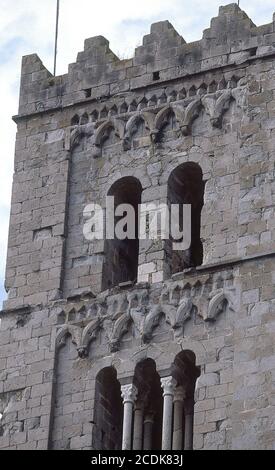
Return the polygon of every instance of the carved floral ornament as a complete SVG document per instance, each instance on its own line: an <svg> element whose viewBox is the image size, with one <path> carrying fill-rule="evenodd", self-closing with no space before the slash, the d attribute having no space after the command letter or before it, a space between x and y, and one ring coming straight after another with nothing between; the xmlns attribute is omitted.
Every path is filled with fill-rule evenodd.
<svg viewBox="0 0 275 470"><path fill-rule="evenodd" d="M198 95L181 100L168 103L160 109L152 107L144 109L137 109L130 117L124 114L116 116L109 115L106 120L77 126L70 130L70 141L65 148L72 150L79 142L83 136L92 137L93 146L93 157L97 158L101 156L101 151L103 143L108 139L112 130L121 142L122 148L125 152L131 149L132 139L142 121L147 130L151 140L152 144L157 142L163 128L169 121L173 114L178 124L178 131L179 135L186 136L190 135L192 131L192 125L195 119L198 118L203 109L210 118L210 122L214 128L222 128L222 119L224 114L229 108L232 101L236 102L237 106L244 108L247 86L240 86L236 88L221 90L203 95Z"/></svg>
<svg viewBox="0 0 275 470"><path fill-rule="evenodd" d="M67 337L71 336L72 342L76 345L79 357L84 358L88 356L90 343L97 338L100 330L104 331L106 335L111 353L119 350L121 340L126 333L130 333L143 344L149 343L153 338L155 329L163 319L164 323L170 326L175 341L180 340L184 335L184 327L186 322L197 312L205 322L215 322L220 315L228 310L235 312L234 299L234 288L227 289L219 289L211 292L208 296L208 303L207 308L198 308L193 302L192 297L187 295L181 299L176 306L173 300L170 302L165 301L165 296L162 296L159 303L146 305L144 303L144 299L147 293L141 292L138 300L136 294L130 293L118 303L115 300L117 311L111 315L98 308L98 316L89 322L85 327L74 324L67 324L63 326L58 330L56 338L56 347L57 349L65 345ZM129 301L126 308L122 311L125 304L125 300Z"/></svg>

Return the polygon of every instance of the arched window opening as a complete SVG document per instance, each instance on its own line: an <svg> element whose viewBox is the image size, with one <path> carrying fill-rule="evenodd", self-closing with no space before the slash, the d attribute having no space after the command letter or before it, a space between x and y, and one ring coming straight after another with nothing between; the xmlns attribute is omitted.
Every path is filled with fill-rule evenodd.
<svg viewBox="0 0 275 470"><path fill-rule="evenodd" d="M127 233L125 239L122 240L117 237L116 231L114 239L106 239L105 246L105 259L103 269L102 286L103 290L111 288L126 282L135 283L137 280L139 249L138 225L139 221L139 207L141 200L142 187L140 181L133 177L124 177L115 183L108 192L108 196L114 196L114 209L115 213L119 205L124 204L131 206L134 212L134 238L128 238ZM123 215L115 216L115 227L125 219L125 224L123 231L128 233L133 227L129 227L128 221L130 220L129 213L123 212Z"/></svg>
<svg viewBox="0 0 275 470"><path fill-rule="evenodd" d="M171 430L172 434L171 438L173 450L193 450L193 436L194 414L194 397L196 381L200 374L200 369L196 365L196 359L195 354L191 351L183 351L177 355L172 366L172 376L175 378L176 386L174 393L173 416L173 426Z"/></svg>
<svg viewBox="0 0 275 470"><path fill-rule="evenodd" d="M194 353L190 351L183 351L177 355L170 368L158 373L155 362L151 359L142 360L136 367L132 383L122 387L122 392L124 403L124 416L122 446L123 450L189 450L193 448L194 399L196 381L200 374L200 370L196 365L196 359Z"/></svg>
<svg viewBox="0 0 275 470"><path fill-rule="evenodd" d="M108 367L99 372L96 379L96 386L94 416L93 441L92 444L93 449L100 450L121 450L123 417L123 409L120 386L117 376L116 370L112 367Z"/></svg>
<svg viewBox="0 0 275 470"><path fill-rule="evenodd" d="M138 390L137 400L136 401L134 411L134 418L133 439L132 448L135 450L157 450L161 449L161 438L162 420L163 406L162 393L159 375L156 370L156 363L151 359L146 359L136 366L134 377L134 383Z"/></svg>
<svg viewBox="0 0 275 470"><path fill-rule="evenodd" d="M179 216L179 228L182 233L184 223L182 205L187 204L191 205L191 246L186 250L178 251L173 249L173 242L172 237L166 244L167 259L169 263L168 271L172 274L182 271L187 268L199 266L203 263L203 246L200 235L201 229L201 213L204 202L204 191L205 183L203 180L202 170L198 164L192 162L188 162L177 167L171 174L168 181L168 203L170 207L174 204L180 205ZM173 240L178 243L182 240Z"/></svg>

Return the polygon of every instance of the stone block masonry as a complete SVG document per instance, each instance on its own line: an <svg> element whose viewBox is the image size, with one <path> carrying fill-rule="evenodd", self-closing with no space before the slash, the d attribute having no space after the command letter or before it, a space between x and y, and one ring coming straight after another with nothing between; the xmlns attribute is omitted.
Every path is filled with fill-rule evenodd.
<svg viewBox="0 0 275 470"><path fill-rule="evenodd" d="M23 57L19 110L14 119L18 127L16 146L6 276L8 298L0 315L0 449L22 450L49 449L187 449L275 449L275 324L274 320L275 238L275 16L270 24L257 27L235 3L221 8L200 41L187 44L168 21L153 24L133 58L121 61L110 50L108 41L101 36L87 39L75 62L64 76L52 77L36 54ZM170 240L104 241L91 242L83 237L84 208L93 201L105 208L106 196L112 194L116 204L131 203L136 210L139 203L189 203L192 208L192 242L189 250L174 253Z"/></svg>

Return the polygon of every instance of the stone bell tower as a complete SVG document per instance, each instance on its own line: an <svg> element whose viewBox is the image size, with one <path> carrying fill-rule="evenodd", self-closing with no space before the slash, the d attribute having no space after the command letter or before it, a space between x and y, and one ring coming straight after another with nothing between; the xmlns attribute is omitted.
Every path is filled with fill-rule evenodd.
<svg viewBox="0 0 275 470"><path fill-rule="evenodd" d="M36 54L23 57L19 112L14 118L18 128L16 145L6 278L7 300L1 313L0 342L0 449L165 449L275 449L275 288L275 16L271 23L257 27L235 3L221 8L200 41L187 44L167 20L154 24L131 60L119 60L110 49L108 41L102 36L86 39L84 48L65 75L52 77ZM138 223L138 208L141 203L191 204L191 247L185 251L173 251L171 240L88 240L84 237L85 209L92 202L106 208L106 196L113 196L115 207L125 203L133 205Z"/></svg>

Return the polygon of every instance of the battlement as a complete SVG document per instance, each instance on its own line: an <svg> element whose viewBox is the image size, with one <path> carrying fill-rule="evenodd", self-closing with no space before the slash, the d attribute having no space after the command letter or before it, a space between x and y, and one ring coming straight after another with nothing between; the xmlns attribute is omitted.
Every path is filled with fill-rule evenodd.
<svg viewBox="0 0 275 470"><path fill-rule="evenodd" d="M142 45L136 48L133 59L121 60L111 51L108 40L101 36L85 39L84 50L78 54L76 62L69 65L68 73L61 76L55 77L45 68L37 55L24 56L22 64L22 76L20 98L19 115L27 115L55 108L71 106L82 101L91 100L98 100L120 94L126 95L131 91L175 80L219 68L224 68L240 64L269 55L275 54L275 13L271 23L257 27L235 3L220 7L218 16L212 19L210 27L204 31L202 39L188 44L178 33L169 21L163 21L152 24L150 34L144 36Z"/></svg>

